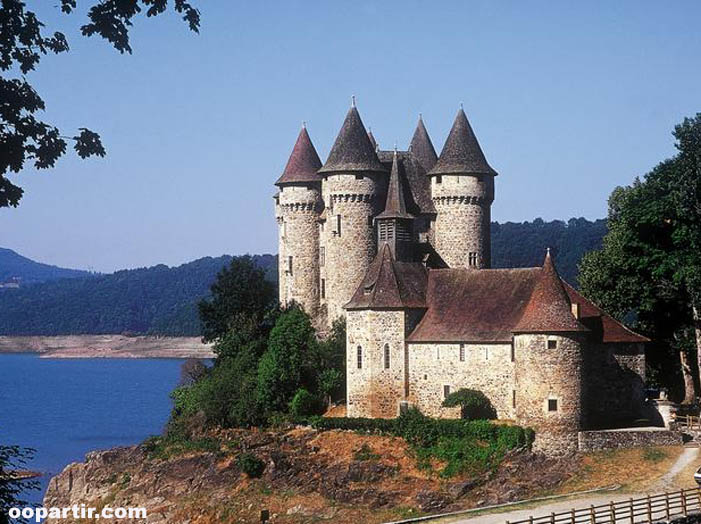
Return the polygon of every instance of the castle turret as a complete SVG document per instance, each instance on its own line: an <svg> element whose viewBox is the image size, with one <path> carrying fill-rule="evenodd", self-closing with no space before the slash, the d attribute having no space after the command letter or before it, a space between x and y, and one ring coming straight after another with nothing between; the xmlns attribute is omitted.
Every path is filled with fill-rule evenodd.
<svg viewBox="0 0 701 524"><path fill-rule="evenodd" d="M407 212L402 179L400 173L397 151L395 149L387 192L387 196L384 210L375 219L377 227L378 243L378 251L384 245L388 246L395 260L408 261L412 259L413 239L413 233L412 224L414 216Z"/></svg>
<svg viewBox="0 0 701 524"><path fill-rule="evenodd" d="M344 314L342 306L348 302L365 274L376 252L376 244L373 226L373 217L380 211L381 201L379 197L383 193L387 173L380 162L354 103L347 115L326 162L319 172L324 178L324 200L327 204L323 236L323 245L325 256L325 290L328 324Z"/></svg>
<svg viewBox="0 0 701 524"><path fill-rule="evenodd" d="M276 183L280 190L276 198L276 215L279 226L279 298L282 305L294 301L298 303L313 317L317 315L319 304L319 218L323 205L321 198L321 177L316 173L321 166L321 162L304 125L300 132L283 174Z"/></svg>
<svg viewBox="0 0 701 524"><path fill-rule="evenodd" d="M576 451L578 446L578 433L581 429L583 408L582 353L588 329L581 324L573 314L570 300L556 271L548 250L540 275L522 316L514 329L515 393L514 399L516 418L520 425L532 427L536 433L534 449L551 454L563 454Z"/></svg>
<svg viewBox="0 0 701 524"><path fill-rule="evenodd" d="M428 174L431 178L431 195L437 212L434 229L435 249L450 268L469 268L476 269L489 268L491 263L490 248L490 225L491 207L494 197L494 178L497 174L488 164L464 112L461 107L458 113L439 158Z"/></svg>
<svg viewBox="0 0 701 524"><path fill-rule="evenodd" d="M424 124L422 116L420 115L414 134L410 143L410 151L428 174L437 162L437 156L434 147Z"/></svg>

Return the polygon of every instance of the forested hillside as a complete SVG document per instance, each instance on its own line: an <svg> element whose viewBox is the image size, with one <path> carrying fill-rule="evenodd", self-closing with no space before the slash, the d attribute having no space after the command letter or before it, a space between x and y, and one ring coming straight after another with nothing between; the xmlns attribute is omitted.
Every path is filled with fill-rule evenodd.
<svg viewBox="0 0 701 524"><path fill-rule="evenodd" d="M231 261L230 256L216 258L207 257L177 267L157 266L141 269L119 271L113 274L53 281L0 292L0 335L32 335L121 333L156 334L179 336L201 334L196 303L207 294L217 272ZM540 219L523 223L492 223L492 267L528 267L542 264L546 247L551 247L558 270L564 279L576 285L577 265L584 252L599 248L607 227L604 220L590 221L581 218L564 221L545 222ZM271 255L254 256L256 263L265 269L267 279L277 282L276 256Z"/></svg>
<svg viewBox="0 0 701 524"><path fill-rule="evenodd" d="M0 335L40 335L128 333L174 335L200 335L197 301L209 294L209 288L217 273L232 260L229 255L215 258L207 257L176 267L161 265L148 268L118 271L113 274L48 282L14 290L4 290L0 295ZM275 268L275 257L271 255L253 256L255 262L269 273L271 268Z"/></svg>
<svg viewBox="0 0 701 524"><path fill-rule="evenodd" d="M22 285L42 282L64 278L73 278L90 276L90 272L78 270L61 268L56 266L39 263L22 256L10 249L0 248L0 283L17 277Z"/></svg>

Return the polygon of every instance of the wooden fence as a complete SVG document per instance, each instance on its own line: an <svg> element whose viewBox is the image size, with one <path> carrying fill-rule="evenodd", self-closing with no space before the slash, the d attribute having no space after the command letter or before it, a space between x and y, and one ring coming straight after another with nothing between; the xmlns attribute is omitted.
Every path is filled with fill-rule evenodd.
<svg viewBox="0 0 701 524"><path fill-rule="evenodd" d="M573 509L569 511L537 517L532 516L525 520L513 521L506 521L507 524L631 524L660 522L664 521L668 522L675 518L701 512L701 488L690 488L675 492L622 501L580 509Z"/></svg>
<svg viewBox="0 0 701 524"><path fill-rule="evenodd" d="M691 430L701 430L701 416L685 415L675 415L674 420L679 423L680 423L683 428Z"/></svg>

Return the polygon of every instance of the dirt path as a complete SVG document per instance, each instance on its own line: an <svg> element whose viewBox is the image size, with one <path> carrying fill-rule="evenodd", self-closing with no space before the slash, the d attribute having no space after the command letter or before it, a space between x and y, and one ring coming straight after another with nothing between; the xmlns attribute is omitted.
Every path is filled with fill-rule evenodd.
<svg viewBox="0 0 701 524"><path fill-rule="evenodd" d="M657 493L667 490L679 489L674 484L676 477L698 458L700 450L700 447L686 447L677 460L666 474L660 478L658 482L651 487L651 492Z"/></svg>

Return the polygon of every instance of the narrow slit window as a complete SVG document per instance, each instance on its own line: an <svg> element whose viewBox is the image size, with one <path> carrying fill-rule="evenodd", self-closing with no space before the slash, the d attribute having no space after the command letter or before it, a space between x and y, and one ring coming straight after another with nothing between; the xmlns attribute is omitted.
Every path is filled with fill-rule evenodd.
<svg viewBox="0 0 701 524"><path fill-rule="evenodd" d="M363 361L362 363L363 357L362 352L362 348L363 347L359 346L357 348L357 367L358 369L362 369L362 367Z"/></svg>
<svg viewBox="0 0 701 524"><path fill-rule="evenodd" d="M512 390L512 408L516 409L516 390Z"/></svg>
<svg viewBox="0 0 701 524"><path fill-rule="evenodd" d="M293 273L293 256L288 256L288 260L287 269L288 274L292 275Z"/></svg>
<svg viewBox="0 0 701 524"><path fill-rule="evenodd" d="M389 344L385 344L384 347L384 368L389 370L390 366L390 348Z"/></svg>
<svg viewBox="0 0 701 524"><path fill-rule="evenodd" d="M515 344L512 340L512 342L510 350L510 354L511 362L514 362L515 360Z"/></svg>
<svg viewBox="0 0 701 524"><path fill-rule="evenodd" d="M342 217L339 213L335 218L335 230L333 231L336 235L341 236L342 230Z"/></svg>
<svg viewBox="0 0 701 524"><path fill-rule="evenodd" d="M320 291L321 297L322 299L326 298L325 279L321 279L320 286Z"/></svg>
<svg viewBox="0 0 701 524"><path fill-rule="evenodd" d="M465 346L464 344L460 344L459 355L459 359L462 363L463 362L465 361Z"/></svg>
<svg viewBox="0 0 701 524"><path fill-rule="evenodd" d="M450 386L448 385L444 385L443 388L443 393L444 399L448 397L450 394Z"/></svg>
<svg viewBox="0 0 701 524"><path fill-rule="evenodd" d="M320 262L320 266L325 266L325 247L321 246L323 247L320 247L319 256Z"/></svg>
<svg viewBox="0 0 701 524"><path fill-rule="evenodd" d="M548 411L551 412L556 412L558 409L558 400L556 399L548 399Z"/></svg>

